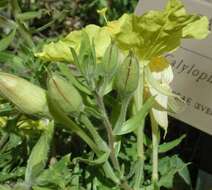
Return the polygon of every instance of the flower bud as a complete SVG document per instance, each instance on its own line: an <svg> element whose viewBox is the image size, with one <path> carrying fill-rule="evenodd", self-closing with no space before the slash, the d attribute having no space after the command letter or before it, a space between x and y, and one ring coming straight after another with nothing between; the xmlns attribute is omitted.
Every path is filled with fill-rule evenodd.
<svg viewBox="0 0 212 190"><path fill-rule="evenodd" d="M102 62L102 67L104 74L106 74L108 76L114 76L112 75L116 72L118 64L118 49L116 45L112 43L112 44L109 45L104 55Z"/></svg>
<svg viewBox="0 0 212 190"><path fill-rule="evenodd" d="M56 74L53 74L50 78L48 82L48 92L52 102L57 104L56 105L65 113L68 114L73 113L77 113L81 112L84 108L84 107L81 95L79 93L74 86L65 79L62 77Z"/></svg>
<svg viewBox="0 0 212 190"><path fill-rule="evenodd" d="M124 97L129 95L133 93L137 88L139 79L139 64L137 60L134 55L130 52L118 69L116 78L115 83L116 88L120 94L120 95Z"/></svg>
<svg viewBox="0 0 212 190"><path fill-rule="evenodd" d="M6 98L18 107L19 110L27 114L33 115L50 116L50 114L48 108L47 99L45 90L31 83L24 79L8 73L0 72L0 95L1 95Z"/></svg>

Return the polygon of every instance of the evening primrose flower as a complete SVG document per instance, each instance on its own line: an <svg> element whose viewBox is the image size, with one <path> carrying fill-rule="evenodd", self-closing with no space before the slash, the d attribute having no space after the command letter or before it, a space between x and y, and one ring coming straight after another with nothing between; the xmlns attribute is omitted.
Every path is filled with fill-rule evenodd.
<svg viewBox="0 0 212 190"><path fill-rule="evenodd" d="M146 85L150 96L155 96L155 99L156 103L152 109L152 112L155 119L158 124L166 131L167 131L168 125L168 111L167 113L168 107L169 95L171 96L172 94L170 86L171 81L172 82L174 75L173 77L173 72L171 66L165 58L166 57L160 56L162 57L156 57L151 60L148 66L151 72L152 73L148 73L152 75L153 79L153 80L157 81L157 85L159 85L156 89L153 83L153 82L148 79L146 81ZM160 88L164 90L159 91Z"/></svg>
<svg viewBox="0 0 212 190"><path fill-rule="evenodd" d="M77 31L74 31L69 34L64 38L56 42L52 42L48 44L44 45L42 51L35 54L38 57L44 60L51 61L60 61L69 62L67 63L73 62L73 58L71 53L70 48L72 48L76 51L77 55L79 53L82 37L82 33L83 31L87 33L89 37L90 41L93 41L95 46L97 62L100 62L100 59L103 57L106 50L109 45L110 45L111 41L111 36L109 32L103 27L98 26L93 24L90 24L81 30Z"/></svg>

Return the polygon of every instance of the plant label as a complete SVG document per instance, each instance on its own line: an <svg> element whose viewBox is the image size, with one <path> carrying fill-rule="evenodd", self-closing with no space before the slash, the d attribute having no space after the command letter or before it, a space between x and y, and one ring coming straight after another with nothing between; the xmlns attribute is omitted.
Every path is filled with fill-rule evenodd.
<svg viewBox="0 0 212 190"><path fill-rule="evenodd" d="M175 53L166 55L172 65L175 76L172 86L173 91L184 99L187 104L186 108L183 112L173 115L172 116L189 124L207 133L212 135L212 35L210 34L208 38L204 40L196 41L198 40L184 40L181 46ZM187 11L191 13L194 12L208 17L210 21L210 31L212 28L212 2L201 0L183 0ZM135 14L140 15L151 9L156 10L160 10L164 8L168 0L140 0L136 9Z"/></svg>

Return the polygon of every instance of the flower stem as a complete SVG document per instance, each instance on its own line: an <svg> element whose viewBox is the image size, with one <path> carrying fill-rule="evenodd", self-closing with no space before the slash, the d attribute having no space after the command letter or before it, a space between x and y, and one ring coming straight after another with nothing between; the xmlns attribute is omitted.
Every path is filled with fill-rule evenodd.
<svg viewBox="0 0 212 190"><path fill-rule="evenodd" d="M118 132L121 128L126 119L127 110L131 99L131 96L129 96L125 98L121 101L121 108L119 116L117 121L115 125L113 130L115 133L115 135L117 131Z"/></svg>
<svg viewBox="0 0 212 190"><path fill-rule="evenodd" d="M153 183L154 187L157 187L158 179L158 151L159 135L159 130L158 125L154 118L152 111L150 114L151 123L152 135L152 185Z"/></svg>
<svg viewBox="0 0 212 190"><path fill-rule="evenodd" d="M102 115L103 123L106 129L108 137L108 144L111 152L110 155L111 160L114 167L117 171L120 171L120 168L119 163L115 155L115 150L114 146L115 140L113 135L113 131L112 126L107 115L107 114L104 104L103 99L104 98L97 93L99 92L96 92L95 95L97 103L98 106L100 110Z"/></svg>
<svg viewBox="0 0 212 190"><path fill-rule="evenodd" d="M93 125L89 119L86 115L82 115L80 118L82 122L86 127L90 133L94 141L98 147L101 151L110 151L109 148L106 143L101 137L94 126Z"/></svg>
<svg viewBox="0 0 212 190"><path fill-rule="evenodd" d="M114 149L115 140L113 134L113 129L108 117L107 112L104 105L103 99L104 98L97 93L99 92L96 92L95 95L97 103L98 106L100 110L102 115L103 123L106 129L108 137L108 144L111 152L110 153L110 158L112 162L113 166L118 173L120 178L121 175L121 171L119 163L115 153L115 147ZM128 185L127 181L124 180L123 182L121 179L119 185L121 189L128 190L134 190Z"/></svg>
<svg viewBox="0 0 212 190"><path fill-rule="evenodd" d="M136 169L135 174L135 180L134 189L136 190L140 190L140 186L143 184L144 178L144 159L145 161L144 148L144 128L145 122L143 121L140 126L137 130L136 132L137 140L137 154L138 158L137 162L138 166ZM144 86L144 75L143 68L140 68L140 77L138 87L135 95L135 99L136 111L137 112L142 108L143 104Z"/></svg>
<svg viewBox="0 0 212 190"><path fill-rule="evenodd" d="M135 181L134 188L135 190L139 190L142 183L143 183L144 179L144 162L145 158L144 153L144 148L143 143L144 145L143 135L144 123L144 121L138 129L137 132L137 149L138 159L137 161L138 165L136 169L135 176Z"/></svg>

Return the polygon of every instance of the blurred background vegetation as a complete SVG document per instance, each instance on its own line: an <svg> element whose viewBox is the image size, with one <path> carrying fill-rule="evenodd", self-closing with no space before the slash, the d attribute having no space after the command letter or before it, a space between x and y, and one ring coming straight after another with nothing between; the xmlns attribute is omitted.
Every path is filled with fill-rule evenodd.
<svg viewBox="0 0 212 190"><path fill-rule="evenodd" d="M50 40L53 40L65 35L71 31L79 29L88 24L97 24L101 25L104 24L104 20L99 15L96 10L101 8L108 7L108 20L112 20L117 18L126 12L133 12L138 0L63 0L0 0L0 69L17 74L20 76L25 77L31 80L37 80L40 76L39 74L42 70L42 65L38 60L34 58L34 52L40 47L42 47L43 43Z"/></svg>

